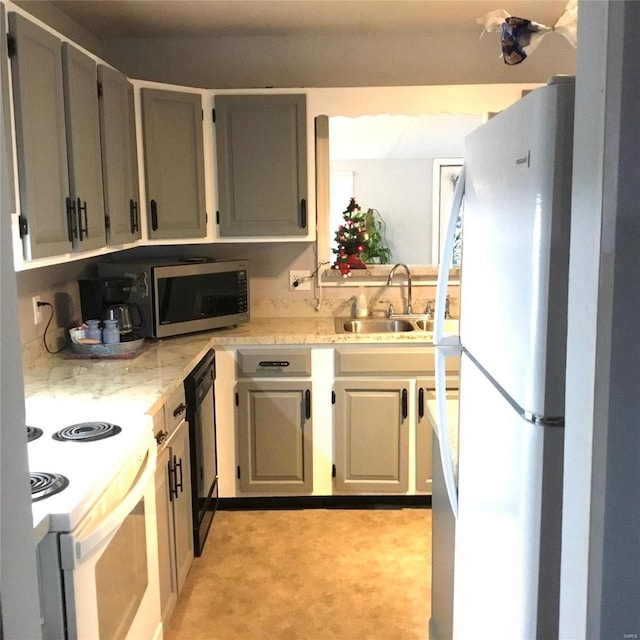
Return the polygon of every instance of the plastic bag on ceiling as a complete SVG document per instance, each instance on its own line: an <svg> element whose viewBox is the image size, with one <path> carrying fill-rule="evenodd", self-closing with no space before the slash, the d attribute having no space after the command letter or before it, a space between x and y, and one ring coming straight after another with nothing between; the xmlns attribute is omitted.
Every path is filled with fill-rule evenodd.
<svg viewBox="0 0 640 640"><path fill-rule="evenodd" d="M575 48L577 43L577 0L569 0L562 14L552 28L527 19L511 16L504 10L496 10L486 14L476 21L483 25L485 32L501 31L502 56L505 64L512 65L521 63L527 56L531 54L540 43L543 37L552 32L561 33Z"/></svg>

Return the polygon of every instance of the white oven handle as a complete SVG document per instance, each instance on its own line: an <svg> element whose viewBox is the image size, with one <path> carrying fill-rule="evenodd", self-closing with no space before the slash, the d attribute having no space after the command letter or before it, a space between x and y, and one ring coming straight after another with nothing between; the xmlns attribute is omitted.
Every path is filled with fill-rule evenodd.
<svg viewBox="0 0 640 640"><path fill-rule="evenodd" d="M152 438L147 453L145 466L136 483L120 503L100 524L89 536L82 540L74 539L73 560L73 567L64 567L69 569L76 567L88 556L107 541L112 533L114 533L143 497L147 489L149 481L154 477L157 457L157 444Z"/></svg>

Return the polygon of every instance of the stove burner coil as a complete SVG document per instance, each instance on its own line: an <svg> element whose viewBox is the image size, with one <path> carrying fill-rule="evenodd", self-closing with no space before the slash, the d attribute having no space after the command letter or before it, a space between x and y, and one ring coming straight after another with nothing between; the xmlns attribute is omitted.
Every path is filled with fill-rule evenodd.
<svg viewBox="0 0 640 640"><path fill-rule="evenodd" d="M43 432L42 429L36 427L28 426L27 427L27 442L31 442L42 436Z"/></svg>
<svg viewBox="0 0 640 640"><path fill-rule="evenodd" d="M56 494L64 490L69 484L69 480L64 476L56 473L40 472L32 472L30 475L30 480L32 501L35 502Z"/></svg>
<svg viewBox="0 0 640 640"><path fill-rule="evenodd" d="M55 440L62 441L89 442L104 439L116 435L122 431L121 427L110 423L102 422L87 422L68 426L57 432L52 436Z"/></svg>

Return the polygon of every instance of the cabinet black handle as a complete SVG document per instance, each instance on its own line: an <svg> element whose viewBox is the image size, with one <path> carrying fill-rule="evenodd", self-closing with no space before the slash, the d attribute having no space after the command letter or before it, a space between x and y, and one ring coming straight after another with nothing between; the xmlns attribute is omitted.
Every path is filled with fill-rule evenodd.
<svg viewBox="0 0 640 640"><path fill-rule="evenodd" d="M260 361L259 364L260 367L266 367L264 368L274 367L278 368L291 366L289 361L282 360L284 361Z"/></svg>
<svg viewBox="0 0 640 640"><path fill-rule="evenodd" d="M176 477L176 470L175 468L176 458L177 457L173 456L173 464L170 458L168 465L168 472L169 494L170 501L172 501L178 497Z"/></svg>
<svg viewBox="0 0 640 640"><path fill-rule="evenodd" d="M131 198L129 202L130 216L130 230L131 234L134 234L136 230L136 203Z"/></svg>
<svg viewBox="0 0 640 640"><path fill-rule="evenodd" d="M67 217L68 235L68 239L72 244L74 237L78 236L77 235L76 219L75 214L76 210L75 201L71 200L70 198L66 198L66 211Z"/></svg>
<svg viewBox="0 0 640 640"><path fill-rule="evenodd" d="M155 200L151 200L150 202L151 216L152 230L157 230L158 228L157 204Z"/></svg>
<svg viewBox="0 0 640 640"><path fill-rule="evenodd" d="M402 389L402 416L405 420L408 416L408 393L406 389Z"/></svg>
<svg viewBox="0 0 640 640"><path fill-rule="evenodd" d="M161 430L154 436L157 443L157 445L161 445L165 442L169 435L167 431L165 430Z"/></svg>
<svg viewBox="0 0 640 640"><path fill-rule="evenodd" d="M185 412L187 407L184 403L180 403L174 410L173 413L173 417L176 417L181 414Z"/></svg>
<svg viewBox="0 0 640 640"><path fill-rule="evenodd" d="M176 469L179 468L180 474L180 480L178 481L176 476L176 499L178 496L178 487L181 493L183 492L183 480L182 461L182 457L176 463L174 455L174 464Z"/></svg>
<svg viewBox="0 0 640 640"><path fill-rule="evenodd" d="M303 229L307 227L307 212L306 199L302 198L300 204L300 225Z"/></svg>
<svg viewBox="0 0 640 640"><path fill-rule="evenodd" d="M420 387L418 393L418 412L419 418L423 418L424 414L424 388Z"/></svg>
<svg viewBox="0 0 640 640"><path fill-rule="evenodd" d="M87 201L82 201L78 196L77 201L77 210L79 230L79 240L82 241L84 237L89 237L88 229L87 206ZM84 225L83 227L82 220L84 215Z"/></svg>
<svg viewBox="0 0 640 640"><path fill-rule="evenodd" d="M306 389L305 394L305 415L307 420L310 419L311 415L311 391Z"/></svg>
<svg viewBox="0 0 640 640"><path fill-rule="evenodd" d="M140 231L140 220L139 209L139 205L138 201L134 201L135 226L135 231L138 232Z"/></svg>

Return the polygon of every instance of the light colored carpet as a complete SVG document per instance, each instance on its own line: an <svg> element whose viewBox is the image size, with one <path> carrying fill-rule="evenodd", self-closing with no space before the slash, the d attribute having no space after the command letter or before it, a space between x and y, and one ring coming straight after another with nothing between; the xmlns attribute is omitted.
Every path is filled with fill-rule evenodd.
<svg viewBox="0 0 640 640"><path fill-rule="evenodd" d="M165 640L410 640L427 638L430 603L431 559L431 509L379 509L373 510L311 509L275 511L219 511L216 515L202 557L195 560L165 636Z"/></svg>

